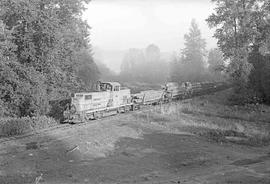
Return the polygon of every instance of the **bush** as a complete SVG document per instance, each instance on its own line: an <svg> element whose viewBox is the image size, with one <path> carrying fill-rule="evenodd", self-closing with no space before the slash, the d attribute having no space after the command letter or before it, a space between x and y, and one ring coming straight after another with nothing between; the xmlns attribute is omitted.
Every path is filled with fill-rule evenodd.
<svg viewBox="0 0 270 184"><path fill-rule="evenodd" d="M255 91L251 89L244 89L240 91L239 90L237 91L235 90L233 94L228 99L230 104L233 105L240 105L253 104L257 104L262 103L262 98L260 94Z"/></svg>
<svg viewBox="0 0 270 184"><path fill-rule="evenodd" d="M6 137L20 135L27 133L32 131L32 126L31 128L32 120L32 119L28 117L24 117L26 118L8 118L2 119L0 120L1 132L1 137Z"/></svg>
<svg viewBox="0 0 270 184"><path fill-rule="evenodd" d="M37 117L33 117L32 120L32 128L34 128L36 130L42 129L46 128L51 127L57 124L57 121L54 119L50 117L44 116L41 116Z"/></svg>
<svg viewBox="0 0 270 184"><path fill-rule="evenodd" d="M42 129L50 127L56 125L57 123L54 119L49 117L44 116L40 116L38 117L34 117L10 118L0 118L0 137L7 137L21 135L32 132L33 131Z"/></svg>
<svg viewBox="0 0 270 184"><path fill-rule="evenodd" d="M67 107L68 106L71 104L71 98L65 98L63 99L53 100L49 102L51 108L50 109L49 113L47 115L51 117L60 122L63 122L64 120L65 119L63 114Z"/></svg>

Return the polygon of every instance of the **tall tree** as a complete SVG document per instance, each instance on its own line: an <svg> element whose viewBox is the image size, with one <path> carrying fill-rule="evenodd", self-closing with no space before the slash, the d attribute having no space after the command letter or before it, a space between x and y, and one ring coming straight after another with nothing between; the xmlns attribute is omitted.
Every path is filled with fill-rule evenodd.
<svg viewBox="0 0 270 184"><path fill-rule="evenodd" d="M219 49L215 48L216 49L212 49L209 51L208 58L208 62L209 66L208 67L211 72L218 72L222 71L225 67L225 64L223 54Z"/></svg>
<svg viewBox="0 0 270 184"><path fill-rule="evenodd" d="M83 83L76 74L76 66L79 62L76 59L76 53L83 49L89 48L88 39L89 34L88 29L89 27L86 22L82 21L81 16L84 9L84 4L89 2L90 0L18 0L2 0L0 3L0 18L3 36L2 42L12 47L9 51L12 56L5 56L1 57L1 63L6 68L2 71L1 76L4 80L5 87L1 88L0 98L4 103L12 106L16 113L10 113L20 116L40 114L44 114L48 109L48 102L51 98L75 91L84 87ZM3 48L1 46L1 52L5 52Z"/></svg>
<svg viewBox="0 0 270 184"><path fill-rule="evenodd" d="M226 57L230 58L231 62L230 68L231 70L231 76L236 85L234 86L243 88L247 84L248 78L249 73L251 68L247 60L248 55L247 51L248 41L248 31L246 26L248 17L250 15L249 10L252 2L247 0L236 0L238 1L230 0L213 0L217 5L216 12L211 15L207 20L211 27L220 27L216 31L214 36L218 39L218 44L221 49Z"/></svg>
<svg viewBox="0 0 270 184"><path fill-rule="evenodd" d="M153 44L150 44L145 50L145 60L146 60L143 66L141 67L143 78L146 82L153 83L161 83L165 82L167 77L168 77L168 68L167 64L161 57L161 53L160 49L157 45Z"/></svg>
<svg viewBox="0 0 270 184"><path fill-rule="evenodd" d="M253 0L212 0L216 5L215 12L207 20L211 28L212 27L217 27L216 31L214 36L218 39L218 44L225 57L230 60L229 70L231 78L234 84L235 89L238 94L245 93L250 86L256 86L254 85L250 85L250 74L254 75L261 72L254 72L262 70L261 64L263 59L261 54L268 54L269 22L269 1ZM256 81L253 77L252 82ZM254 77L259 79L259 76Z"/></svg>
<svg viewBox="0 0 270 184"><path fill-rule="evenodd" d="M120 77L121 78L126 81L141 82L152 83L156 83L160 84L165 82L168 76L168 66L166 62L161 58L161 52L158 46L151 44L145 50L135 49L130 49L128 53L125 56L122 63Z"/></svg>
<svg viewBox="0 0 270 184"><path fill-rule="evenodd" d="M223 54L219 49L215 48L210 50L208 56L208 70L211 78L214 80L220 81L225 79L224 72L224 71L226 68L224 59Z"/></svg>
<svg viewBox="0 0 270 184"><path fill-rule="evenodd" d="M185 44L184 42L185 47L182 52L182 54L184 58L186 61L195 65L199 68L197 69L202 69L204 65L203 61L203 57L205 54L205 50L206 44L205 39L202 38L200 29L199 29L198 25L195 20L194 18L191 23L191 26L188 33L184 35Z"/></svg>
<svg viewBox="0 0 270 184"><path fill-rule="evenodd" d="M190 81L194 81L198 82L204 80L202 76L205 74L205 68L204 57L206 50L205 51L206 44L205 40L201 37L201 32L195 20L193 19L191 23L191 26L188 33L184 35L185 44L185 48L182 51L182 55L178 62L181 67L176 67L178 68L182 68L179 70L174 72L177 72L171 75L178 76L176 81L181 82Z"/></svg>
<svg viewBox="0 0 270 184"><path fill-rule="evenodd" d="M106 81L115 81L117 80L116 77L117 76L115 72L114 74L114 71L113 71L100 60L96 59L95 58L95 62L97 65L98 69L100 73L100 76L101 80Z"/></svg>
<svg viewBox="0 0 270 184"><path fill-rule="evenodd" d="M145 58L144 54L142 50L133 48L134 49L129 49L129 50L125 55L122 62L121 67L121 72L120 74L124 81L134 81L138 80L138 76L139 76L139 78L142 73L140 70L143 63L145 63Z"/></svg>
<svg viewBox="0 0 270 184"><path fill-rule="evenodd" d="M91 51L86 49L82 49L82 50L76 53L75 56L75 62L78 63L76 67L76 75L82 80L83 84L87 90L91 90L96 83L100 76L100 73L98 67L94 61L93 60L92 56Z"/></svg>

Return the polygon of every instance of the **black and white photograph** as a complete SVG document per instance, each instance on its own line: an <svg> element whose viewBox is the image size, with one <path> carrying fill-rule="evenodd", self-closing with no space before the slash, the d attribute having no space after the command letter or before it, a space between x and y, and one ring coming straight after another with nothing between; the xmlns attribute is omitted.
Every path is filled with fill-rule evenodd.
<svg viewBox="0 0 270 184"><path fill-rule="evenodd" d="M270 184L270 0L0 0L0 184Z"/></svg>

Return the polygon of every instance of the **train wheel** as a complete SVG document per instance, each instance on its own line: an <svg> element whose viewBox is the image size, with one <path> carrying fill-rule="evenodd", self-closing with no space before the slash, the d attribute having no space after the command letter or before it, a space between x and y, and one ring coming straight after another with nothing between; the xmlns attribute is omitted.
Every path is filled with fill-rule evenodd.
<svg viewBox="0 0 270 184"><path fill-rule="evenodd" d="M134 104L132 105L131 106L131 111L135 111L135 104Z"/></svg>
<svg viewBox="0 0 270 184"><path fill-rule="evenodd" d="M125 112L129 112L131 108L129 105L124 107Z"/></svg>
<svg viewBox="0 0 270 184"><path fill-rule="evenodd" d="M93 115L93 116L95 120L100 119L103 117L103 113L101 112L95 112Z"/></svg>
<svg viewBox="0 0 270 184"><path fill-rule="evenodd" d="M119 109L120 113L125 113L126 111L126 107L125 106L120 108Z"/></svg>

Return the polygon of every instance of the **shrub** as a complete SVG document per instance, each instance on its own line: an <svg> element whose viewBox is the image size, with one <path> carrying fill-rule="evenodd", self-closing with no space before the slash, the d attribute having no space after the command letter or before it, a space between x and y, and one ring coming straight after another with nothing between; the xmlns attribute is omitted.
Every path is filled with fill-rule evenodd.
<svg viewBox="0 0 270 184"><path fill-rule="evenodd" d="M0 99L0 117L5 115L5 112L6 110L4 106L4 102Z"/></svg>
<svg viewBox="0 0 270 184"><path fill-rule="evenodd" d="M44 116L40 116L36 117L33 117L32 120L32 124L31 124L33 129L37 130L46 128L51 127L57 124L57 121L54 119L50 117Z"/></svg>
<svg viewBox="0 0 270 184"><path fill-rule="evenodd" d="M253 90L249 89L247 89L240 91L234 91L234 92L230 97L228 100L231 105L240 105L251 104L255 104L262 103L262 97L257 93Z"/></svg>
<svg viewBox="0 0 270 184"><path fill-rule="evenodd" d="M27 133L32 131L32 126L31 128L32 120L32 119L28 117L24 117L26 118L8 118L2 119L0 120L1 132L1 136L6 137L20 135Z"/></svg>
<svg viewBox="0 0 270 184"><path fill-rule="evenodd" d="M32 132L33 131L42 129L47 128L53 126L57 124L57 121L56 121L52 118L44 116L40 116L38 117L32 117L12 118L0 118L0 137L7 137L21 135Z"/></svg>
<svg viewBox="0 0 270 184"><path fill-rule="evenodd" d="M53 100L49 102L50 106L50 110L48 114L47 115L51 117L60 122L63 122L64 120L64 115L63 117L64 112L69 104L71 104L71 98L65 98L63 99Z"/></svg>

